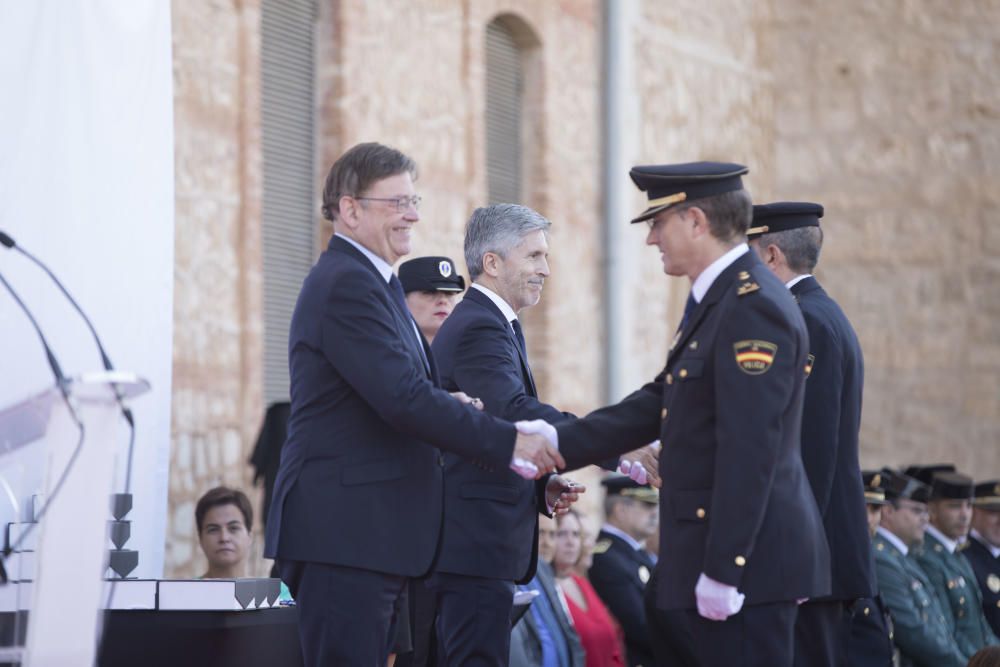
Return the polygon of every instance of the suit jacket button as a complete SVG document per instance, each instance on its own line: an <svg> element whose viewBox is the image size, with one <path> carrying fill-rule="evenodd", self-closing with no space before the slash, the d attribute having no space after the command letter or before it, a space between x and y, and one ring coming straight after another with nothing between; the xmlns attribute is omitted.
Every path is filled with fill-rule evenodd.
<svg viewBox="0 0 1000 667"><path fill-rule="evenodd" d="M687 369L681 369L679 372L679 377L683 379L683 378L687 377L688 373Z"/></svg>
<svg viewBox="0 0 1000 667"><path fill-rule="evenodd" d="M698 508L696 511L696 515L699 519L704 518L705 518L706 514L706 512L704 508Z"/></svg>
<svg viewBox="0 0 1000 667"><path fill-rule="evenodd" d="M735 564L740 567L741 567L745 566L746 562L746 558L741 555L740 555L735 558Z"/></svg>
<svg viewBox="0 0 1000 667"><path fill-rule="evenodd" d="M867 616L870 614L870 609L869 607L865 607L864 610L864 615Z"/></svg>

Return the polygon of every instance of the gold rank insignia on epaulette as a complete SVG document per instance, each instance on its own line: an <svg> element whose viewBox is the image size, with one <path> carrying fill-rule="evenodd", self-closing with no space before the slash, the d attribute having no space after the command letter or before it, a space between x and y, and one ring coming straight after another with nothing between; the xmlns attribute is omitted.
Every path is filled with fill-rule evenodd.
<svg viewBox="0 0 1000 667"><path fill-rule="evenodd" d="M610 547L613 542L609 539L603 539L596 542L592 550L592 554L602 554L606 552Z"/></svg>
<svg viewBox="0 0 1000 667"><path fill-rule="evenodd" d="M750 280L747 280L740 284L737 290L737 296L743 296L750 293L754 292L760 289L760 287L757 283Z"/></svg>
<svg viewBox="0 0 1000 667"><path fill-rule="evenodd" d="M805 376L807 377L811 374L814 364L815 360L815 356L810 353L807 357L807 361L805 365Z"/></svg>

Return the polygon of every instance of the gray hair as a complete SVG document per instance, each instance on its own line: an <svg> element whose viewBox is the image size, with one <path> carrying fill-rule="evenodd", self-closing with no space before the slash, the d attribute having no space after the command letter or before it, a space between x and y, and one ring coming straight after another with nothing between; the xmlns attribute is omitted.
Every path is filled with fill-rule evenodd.
<svg viewBox="0 0 1000 667"><path fill-rule="evenodd" d="M758 241L762 249L770 245L775 245L784 253L789 269L798 274L807 274L812 272L818 262L823 240L823 233L821 228L817 226L809 226L783 231L763 234Z"/></svg>
<svg viewBox="0 0 1000 667"><path fill-rule="evenodd" d="M551 225L550 221L532 209L521 205L503 203L475 209L467 223L464 242L464 253L471 281L475 281L483 272L483 259L486 253L491 252L503 258L529 234L540 230L546 233Z"/></svg>

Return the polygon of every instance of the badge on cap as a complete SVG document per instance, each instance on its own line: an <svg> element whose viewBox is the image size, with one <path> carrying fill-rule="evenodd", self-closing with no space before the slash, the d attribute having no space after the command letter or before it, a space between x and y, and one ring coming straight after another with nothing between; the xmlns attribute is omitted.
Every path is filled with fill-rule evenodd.
<svg viewBox="0 0 1000 667"><path fill-rule="evenodd" d="M777 345L764 340L744 340L734 343L734 351L737 364L743 372L753 375L760 375L766 373L772 365L777 349Z"/></svg>
<svg viewBox="0 0 1000 667"><path fill-rule="evenodd" d="M450 262L446 260L440 261L438 266L439 272L442 277L447 278L451 276L452 272L452 267Z"/></svg>

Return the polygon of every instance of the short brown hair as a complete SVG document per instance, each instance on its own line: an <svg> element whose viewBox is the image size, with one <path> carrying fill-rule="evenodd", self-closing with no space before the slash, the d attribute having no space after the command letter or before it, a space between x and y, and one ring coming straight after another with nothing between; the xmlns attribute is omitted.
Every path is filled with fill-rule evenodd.
<svg viewBox="0 0 1000 667"><path fill-rule="evenodd" d="M250 501L242 491L223 486L219 486L208 491L198 500L195 511L196 525L200 536L205 516L209 510L215 507L226 505L234 505L239 509L243 516L247 531L251 532L253 520L253 511Z"/></svg>
<svg viewBox="0 0 1000 667"><path fill-rule="evenodd" d="M711 235L720 241L734 243L740 240L744 240L753 215L753 206L750 194L745 188L720 194L702 198L683 203L675 209L679 213L690 208L696 207L702 210L708 220Z"/></svg>
<svg viewBox="0 0 1000 667"><path fill-rule="evenodd" d="M403 173L409 173L415 180L417 173L416 163L409 157L396 149L374 142L356 144L341 156L332 166L327 176L323 192L322 212L325 219L335 221L339 208L340 198L344 196L358 196L362 194L377 181Z"/></svg>

